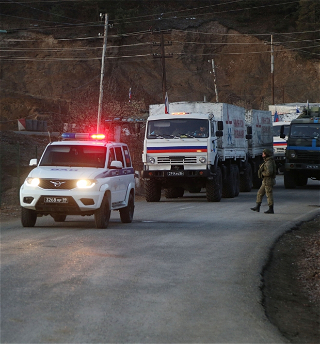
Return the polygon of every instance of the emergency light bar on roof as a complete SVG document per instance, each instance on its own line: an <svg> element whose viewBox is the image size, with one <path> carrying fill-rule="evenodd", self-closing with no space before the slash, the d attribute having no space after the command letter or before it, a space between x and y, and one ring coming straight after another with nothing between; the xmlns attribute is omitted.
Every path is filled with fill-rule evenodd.
<svg viewBox="0 0 320 344"><path fill-rule="evenodd" d="M190 113L182 112L173 112L175 113L171 113L171 115L185 115Z"/></svg>
<svg viewBox="0 0 320 344"><path fill-rule="evenodd" d="M64 133L61 135L62 139L67 140L105 140L105 135L103 134L98 134L80 133Z"/></svg>

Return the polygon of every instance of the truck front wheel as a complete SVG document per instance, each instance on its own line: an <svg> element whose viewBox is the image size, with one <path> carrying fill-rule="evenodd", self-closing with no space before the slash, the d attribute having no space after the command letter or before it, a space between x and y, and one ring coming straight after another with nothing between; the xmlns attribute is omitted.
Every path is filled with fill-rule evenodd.
<svg viewBox="0 0 320 344"><path fill-rule="evenodd" d="M161 197L161 186L157 181L153 179L150 179L145 181L145 185L146 201L149 202L159 202Z"/></svg>
<svg viewBox="0 0 320 344"><path fill-rule="evenodd" d="M222 175L220 167L217 167L215 178L211 180L207 180L206 185L206 195L207 201L212 202L218 202L221 200L222 194Z"/></svg>

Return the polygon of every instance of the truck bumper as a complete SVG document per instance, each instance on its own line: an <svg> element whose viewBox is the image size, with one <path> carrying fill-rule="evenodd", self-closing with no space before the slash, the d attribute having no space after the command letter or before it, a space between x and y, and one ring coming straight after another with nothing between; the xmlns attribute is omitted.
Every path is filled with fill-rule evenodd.
<svg viewBox="0 0 320 344"><path fill-rule="evenodd" d="M285 163L285 170L288 171L296 171L305 175L309 178L315 178L319 180L320 178L320 164L297 163L287 163L289 162Z"/></svg>
<svg viewBox="0 0 320 344"><path fill-rule="evenodd" d="M160 179L167 179L186 178L206 178L210 176L211 176L211 174L209 170L183 170L179 171L165 170L152 170L150 171L143 171L143 173L142 177L145 179L155 178Z"/></svg>

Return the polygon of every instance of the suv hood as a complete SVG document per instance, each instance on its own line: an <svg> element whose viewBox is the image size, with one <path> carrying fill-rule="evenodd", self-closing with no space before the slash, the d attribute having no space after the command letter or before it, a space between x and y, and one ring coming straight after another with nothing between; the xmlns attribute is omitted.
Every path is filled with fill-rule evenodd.
<svg viewBox="0 0 320 344"><path fill-rule="evenodd" d="M75 167L70 167L56 166L58 167L50 166L44 167L37 167L29 173L29 177L35 177L43 179L49 179L47 178L54 179L93 179L97 177L100 173L106 169L102 168L97 168Z"/></svg>

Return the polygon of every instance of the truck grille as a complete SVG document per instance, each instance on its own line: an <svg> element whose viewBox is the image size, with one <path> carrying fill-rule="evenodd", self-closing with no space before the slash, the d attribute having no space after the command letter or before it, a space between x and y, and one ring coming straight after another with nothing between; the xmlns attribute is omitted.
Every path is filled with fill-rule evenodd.
<svg viewBox="0 0 320 344"><path fill-rule="evenodd" d="M320 163L320 155L319 153L317 154L311 152L311 153L307 151L296 151L298 158L302 162L306 160L310 163Z"/></svg>
<svg viewBox="0 0 320 344"><path fill-rule="evenodd" d="M51 179L41 179L40 182L39 187L41 187L43 189L51 189L56 190L63 189L67 189L67 190L75 188L77 180L71 180Z"/></svg>
<svg viewBox="0 0 320 344"><path fill-rule="evenodd" d="M157 161L158 161L159 164L193 164L197 163L197 158L195 157L176 156L175 156L169 156L165 157L158 157Z"/></svg>

